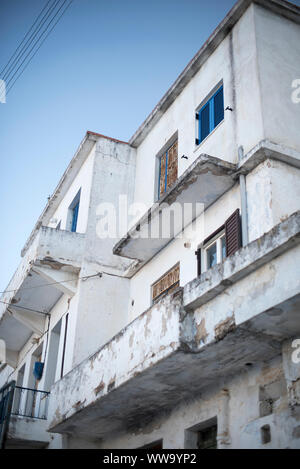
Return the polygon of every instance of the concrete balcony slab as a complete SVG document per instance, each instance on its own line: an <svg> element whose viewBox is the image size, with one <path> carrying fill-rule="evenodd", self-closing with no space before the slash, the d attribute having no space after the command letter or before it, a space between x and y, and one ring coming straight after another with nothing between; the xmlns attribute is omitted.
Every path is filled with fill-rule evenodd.
<svg viewBox="0 0 300 469"><path fill-rule="evenodd" d="M84 249L85 235L45 227L41 227L38 231L29 248L23 254L23 258L5 291L0 298L0 338L5 340L10 365L14 366L13 356L21 349L33 333L40 335L44 332L46 314L50 311L63 293L74 294L78 275L81 265ZM33 311L39 311L45 315L39 314ZM69 282L58 283L65 280Z"/></svg>

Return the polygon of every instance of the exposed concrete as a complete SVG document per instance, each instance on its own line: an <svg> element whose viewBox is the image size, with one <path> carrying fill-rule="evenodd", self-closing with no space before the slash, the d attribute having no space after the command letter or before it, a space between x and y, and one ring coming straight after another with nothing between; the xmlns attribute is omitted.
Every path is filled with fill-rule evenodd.
<svg viewBox="0 0 300 469"><path fill-rule="evenodd" d="M299 448L300 390L299 364L291 364L291 338L299 334L300 287L299 216L299 191L300 145L298 124L299 108L291 99L291 81L297 76L299 59L299 8L281 0L241 0L234 7L133 137L129 143L88 132L42 214L22 252L23 260L4 296L12 306L2 305L0 311L0 336L6 339L8 366L0 370L1 383L14 378L22 386L34 387L33 364L38 358L45 361L44 373L38 384L38 390L49 390L53 383L50 414L51 426L57 434L49 434L49 447L90 448L141 447L162 439L164 448L197 448L197 429L213 422L218 426L217 440L219 448ZM156 224L157 212L151 208L157 197L158 157L176 137L178 141L178 181L159 202L158 214L164 203L204 201L205 209L195 221L206 221L194 237L185 232L186 239L159 240L158 244L133 238ZM249 245L198 279L193 244L198 248L237 208L241 211L243 227L248 226ZM99 205L107 202L117 208L119 194L128 195L128 202L142 203L146 213L119 245L124 252L111 252L121 237L98 239ZM195 112L222 83L224 91L224 108L231 107L231 112L226 111L224 119L200 145L196 145ZM180 263L180 288L151 307L151 285L176 263ZM38 436L38 423L19 418L9 443L16 447L45 446L44 435ZM76 234L66 233L70 226L71 206L80 190L80 207ZM238 151L242 146L245 156L239 160ZM248 224L245 216L247 191ZM63 229L59 232L49 229L57 226ZM245 190L240 193L239 178ZM37 314L24 308L38 309ZM185 429L191 436L185 439Z"/></svg>
<svg viewBox="0 0 300 469"><path fill-rule="evenodd" d="M16 448L20 449L24 448L39 449L46 448L50 440L50 435L47 431L47 421L45 420L19 417L15 416L11 416L8 432L7 438L6 449L12 449Z"/></svg>
<svg viewBox="0 0 300 469"><path fill-rule="evenodd" d="M50 311L64 292L75 294L72 288L76 283L82 260L85 238L83 234L69 232L42 226L36 233L35 237L10 282L5 293L1 296L0 311L0 338L5 338L7 349L18 352L29 339L33 332L41 336L45 328L45 316L30 310L37 310L45 313ZM69 282L60 284L61 280Z"/></svg>
<svg viewBox="0 0 300 469"><path fill-rule="evenodd" d="M298 309L300 305L300 287L299 280L278 291L277 284L281 282L291 257L297 262L300 252L300 247L286 233L290 231L294 233L293 239L299 241L299 212L276 228L277 238L272 232L265 238L257 240L255 251L243 247L239 254L241 266L247 259L252 268L248 270L248 282L256 300L255 307L245 314L237 309L234 316L224 302L236 297L227 295L225 291L207 301L204 327L202 311L197 302L187 302L187 298L197 286L194 281L183 289L183 301L181 301L181 290L168 296L140 316L102 349L71 372L53 387L50 416L50 431L75 434L86 438L92 436L100 438L132 429L143 421L144 425L161 412L173 408L182 400L192 398L201 390L225 376L233 375L243 369L248 362L256 363L274 358L281 353L281 343L296 333L300 333L300 324L298 320ZM265 270L264 264L255 263L259 245L263 251L267 246L274 254L269 253L269 265L272 259L277 278L270 282L270 269ZM232 281L232 288L243 289L241 277L236 276ZM268 294L260 287L267 282L269 286ZM287 241L286 249L279 252L280 245ZM208 314L207 307L216 311L215 315ZM257 282L252 282L252 276L256 274ZM163 324L167 318L168 324L167 330ZM186 313L183 304L190 306ZM224 304L225 308L220 309L220 304ZM276 304L270 303L274 297ZM275 305L278 311L275 316ZM233 261L234 256L227 261Z"/></svg>
<svg viewBox="0 0 300 469"><path fill-rule="evenodd" d="M183 305L186 310L193 310L213 299L231 285L277 257L293 247L297 246L300 242L299 230L300 224L300 212L297 212L287 220L276 226L268 233L257 240L242 248L236 253L228 258L221 264L214 267L197 278L185 286L183 297Z"/></svg>

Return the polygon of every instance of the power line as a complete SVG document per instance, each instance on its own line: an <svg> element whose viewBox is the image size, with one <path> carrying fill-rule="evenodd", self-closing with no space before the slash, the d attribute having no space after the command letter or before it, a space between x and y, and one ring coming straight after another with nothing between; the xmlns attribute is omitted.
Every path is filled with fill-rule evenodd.
<svg viewBox="0 0 300 469"><path fill-rule="evenodd" d="M0 71L0 75L2 75L7 67L10 63L13 58L20 48L22 44L34 26L51 0L48 0L44 7L32 25L23 38L19 45L16 49L7 63L4 68Z"/></svg>
<svg viewBox="0 0 300 469"><path fill-rule="evenodd" d="M42 311L37 310L30 308L25 307L18 305L17 305L13 303L3 302L5 301L0 300L0 303L5 304L9 306L14 308L18 308L23 310L27 310L33 312L49 316L49 313Z"/></svg>
<svg viewBox="0 0 300 469"><path fill-rule="evenodd" d="M49 316L50 315L48 312L36 310L31 308L24 307L13 303L6 302L0 299L0 303L7 305L14 308L17 308L30 311ZM83 280L95 277L97 277L101 278L103 274L116 277L120 277L119 275L106 272L99 272L99 273L88 276L78 277L78 279L82 279ZM76 280L77 279L68 279L68 280L41 285L36 286L32 287L27 287L23 288L23 290L28 289L32 289L39 288L51 285L59 284ZM0 293L6 293L18 291L18 289L14 290L8 290L1 292Z"/></svg>
<svg viewBox="0 0 300 469"><path fill-rule="evenodd" d="M44 38L43 38L38 47L20 72L7 91L6 94L10 91L16 82L23 73L30 63L36 54L55 27L59 21L65 13L73 1L74 0L70 0L70 1L60 15L52 27L48 32ZM46 32L50 25L57 16L58 14L65 4L67 0L64 0L63 4L60 7L47 25L45 29L39 37L38 39L28 53L25 58L9 80L8 84L11 83L11 82L14 77L34 48L38 43L41 38Z"/></svg>
<svg viewBox="0 0 300 469"><path fill-rule="evenodd" d="M31 34L23 46L22 44L29 33L34 26L37 20L34 23L21 42L13 55L21 48L17 55L12 62L7 71L2 78L6 80L9 74L11 69L13 69L15 65L19 60L23 54L28 48L35 38L37 34L40 30L49 17L59 1L60 0L53 0L52 4L44 15L41 19L37 25L35 29ZM1 72L1 75L5 69L11 61L13 57L12 55L9 61ZM40 17L43 12L51 0L49 0L39 15Z"/></svg>
<svg viewBox="0 0 300 469"><path fill-rule="evenodd" d="M29 290L37 288L40 288L48 286L70 282L72 282L78 280L84 280L95 277L101 277L102 275L102 273L100 271L99 273L87 276L79 277L74 277L74 279L68 279L60 281L44 284L37 285L32 287L25 287L21 289L23 290ZM14 292L19 291L19 287L18 289L14 289L10 290L0 291L0 294L6 293L10 293Z"/></svg>
<svg viewBox="0 0 300 469"><path fill-rule="evenodd" d="M70 1L70 2L62 13L54 24L53 26L47 34L43 39L34 53L16 78L10 87L8 88L7 93L11 90L15 83L18 79L23 73L29 64L40 48L49 35L56 25L65 12L72 2L73 0ZM56 17L67 1L68 0L64 0L64 2L48 24L46 28L41 34L35 43L17 69L9 80L7 84L7 86L9 85L16 74L28 57L33 50L36 45L47 30L52 22Z"/></svg>
<svg viewBox="0 0 300 469"><path fill-rule="evenodd" d="M16 57L6 73L3 78L5 82L8 82L7 81L9 76L11 73L11 69L13 74L12 79L15 74L15 70L19 62L24 56L26 52L36 37L41 28L51 15L54 9L57 5L60 0L53 0L53 2L48 9L45 14L41 19L39 23L29 38L23 46L21 50ZM5 83L6 89L7 87L7 83L6 83ZM35 43L33 47L35 47L36 43ZM20 66L22 66L23 62L22 62ZM46 26L46 30L47 28L49 26ZM25 61L27 57L26 55L25 59ZM18 71L20 67L16 70ZM32 48L29 53L30 54ZM4 82L3 85L1 86L4 86Z"/></svg>

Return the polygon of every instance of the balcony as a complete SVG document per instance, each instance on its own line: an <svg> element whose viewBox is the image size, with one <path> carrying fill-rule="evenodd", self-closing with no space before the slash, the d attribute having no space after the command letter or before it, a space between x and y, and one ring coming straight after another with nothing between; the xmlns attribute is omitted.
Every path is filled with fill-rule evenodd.
<svg viewBox="0 0 300 469"><path fill-rule="evenodd" d="M148 211L129 231L125 237L123 238L114 246L113 253L117 255L131 259L138 260L138 266L139 268L153 257L170 242L172 238L180 232L235 184L235 174L237 166L223 160L203 154L196 159L196 160L182 175L170 189ZM159 228L162 224L161 219L166 213L167 210L171 213L175 206L183 208L183 204L189 204L194 208L189 212L185 209L183 223L175 221L181 217L175 217L175 220L171 235L163 236L149 236L149 233L159 233ZM130 271L130 276L137 270Z"/></svg>
<svg viewBox="0 0 300 469"><path fill-rule="evenodd" d="M33 333L39 336L44 332L46 313L52 309L63 293L68 293L71 297L75 293L78 273L80 269L84 249L85 235L44 227L40 227L35 237L25 251L22 252L23 258L11 280L5 292L0 299L0 337L5 340L7 348L6 352L8 364L15 367L17 359L17 354ZM31 310L37 310L45 314L38 314ZM68 282L58 283L63 280Z"/></svg>
<svg viewBox="0 0 300 469"><path fill-rule="evenodd" d="M15 386L15 382L11 382L0 390L0 424L1 448L5 447L6 449L15 448L42 448L46 447L49 441L49 435L47 432L47 420L48 405L50 393L45 391Z"/></svg>
<svg viewBox="0 0 300 469"><path fill-rule="evenodd" d="M49 412L50 432L71 433L86 438L104 438L114 434L136 430L140 425L144 426L156 416L180 404L181 400L193 398L208 386L245 369L246 364L268 360L280 354L283 341L300 333L299 309L300 305L300 213L299 211L262 236L185 286L168 295L143 313L91 357L84 361L53 386Z"/></svg>

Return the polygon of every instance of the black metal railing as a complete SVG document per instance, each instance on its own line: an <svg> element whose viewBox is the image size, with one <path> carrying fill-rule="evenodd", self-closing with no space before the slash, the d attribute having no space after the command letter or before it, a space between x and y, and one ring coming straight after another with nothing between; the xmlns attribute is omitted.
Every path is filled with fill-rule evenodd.
<svg viewBox="0 0 300 469"><path fill-rule="evenodd" d="M42 419L47 419L48 405L49 397L50 393L48 392L34 389L15 386L14 394L11 412L11 415L15 415L29 418Z"/></svg>
<svg viewBox="0 0 300 469"><path fill-rule="evenodd" d="M8 429L11 412L14 394L15 385L15 381L12 381L0 389L0 449L4 449Z"/></svg>

